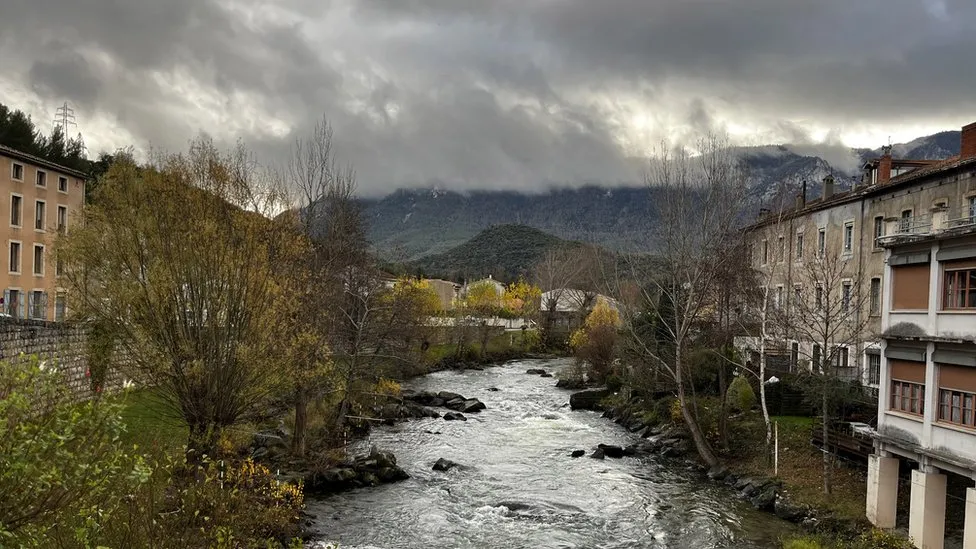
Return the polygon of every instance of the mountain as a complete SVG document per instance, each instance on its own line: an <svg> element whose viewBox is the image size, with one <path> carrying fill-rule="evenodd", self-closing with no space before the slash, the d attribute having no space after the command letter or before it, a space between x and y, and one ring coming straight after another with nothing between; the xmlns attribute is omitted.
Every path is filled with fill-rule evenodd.
<svg viewBox="0 0 976 549"><path fill-rule="evenodd" d="M520 276L528 277L533 267L543 258L547 251L561 248L581 246L578 242L568 241L526 225L511 224L489 227L469 240L443 253L427 256L411 263L411 267L427 276L459 281L479 279L490 275L500 281L514 281Z"/></svg>
<svg viewBox="0 0 976 549"><path fill-rule="evenodd" d="M530 226L560 238L578 240L607 245L615 249L646 249L650 232L653 226L652 191L645 187L602 188L593 186L573 189L555 189L543 194L525 194L512 191L480 191L463 194L458 192L434 190L399 190L384 198L362 201L364 215L369 227L369 237L375 248L385 257L402 261L445 252L467 241L488 227L513 224Z"/></svg>
<svg viewBox="0 0 976 549"><path fill-rule="evenodd" d="M606 188L593 185L580 188L560 188L533 194L510 191L479 191L464 193L434 189L398 190L383 198L362 200L363 212L369 226L369 238L380 255L394 261L415 260L424 256L444 253L474 237L483 230L496 225L518 224L530 226L563 239L591 242L615 251L628 252L653 248L652 236L656 221L653 212L654 191L644 186ZM807 199L820 197L822 180L828 175L834 175L838 190L846 190L860 178L860 167L868 160L882 155L881 149L834 149L831 161L812 153L817 149L809 146L773 145L736 148L749 173L747 194L755 210L771 204L779 197L786 197L788 204L807 181ZM917 159L943 159L959 153L960 131L945 131L892 146L893 157Z"/></svg>

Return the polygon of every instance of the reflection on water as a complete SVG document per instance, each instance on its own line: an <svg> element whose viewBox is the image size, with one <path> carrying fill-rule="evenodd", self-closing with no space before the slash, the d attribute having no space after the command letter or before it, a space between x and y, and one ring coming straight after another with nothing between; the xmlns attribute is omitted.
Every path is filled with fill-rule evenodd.
<svg viewBox="0 0 976 549"><path fill-rule="evenodd" d="M651 459L600 460L568 457L575 448L589 451L600 443L628 445L638 438L592 412L570 412L567 393L554 388L555 380L525 374L525 369L542 367L556 371L569 365L565 360L516 362L482 371L439 372L407 384L410 389L454 392L481 399L489 408L461 423L428 418L377 429L361 445L363 450L374 444L394 452L412 478L397 484L353 491L308 503L321 539L339 542L342 548L612 548L657 547L700 549L719 548L773 548L791 526L768 514L756 512L737 501L727 489L701 480L700 476ZM442 456L467 467L445 473L431 471L432 464Z"/></svg>

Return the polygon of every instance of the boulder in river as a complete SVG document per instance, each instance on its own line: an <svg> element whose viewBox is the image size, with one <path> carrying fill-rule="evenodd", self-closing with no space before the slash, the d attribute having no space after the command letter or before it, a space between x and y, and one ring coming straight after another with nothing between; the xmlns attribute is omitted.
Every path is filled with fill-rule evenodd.
<svg viewBox="0 0 976 549"><path fill-rule="evenodd" d="M583 389L586 385L585 381L581 378L562 378L557 381L556 386L557 388L574 389Z"/></svg>
<svg viewBox="0 0 976 549"><path fill-rule="evenodd" d="M447 421L456 421L454 420L463 421L467 421L467 418L463 414L456 412L449 412L444 415L444 419Z"/></svg>
<svg viewBox="0 0 976 549"><path fill-rule="evenodd" d="M491 387L487 389L487 391L492 392L496 392L500 391L500 389L496 387Z"/></svg>
<svg viewBox="0 0 976 549"><path fill-rule="evenodd" d="M463 413L476 413L482 410L486 409L486 405L477 399L469 399L465 400L463 404L458 410Z"/></svg>
<svg viewBox="0 0 976 549"><path fill-rule="evenodd" d="M553 376L552 374L547 372L543 372L541 375L540 373L540 377L545 378L552 378Z"/></svg>
<svg viewBox="0 0 976 549"><path fill-rule="evenodd" d="M602 449L605 456L618 459L624 457L624 450L620 446L600 444L597 449Z"/></svg>
<svg viewBox="0 0 976 549"><path fill-rule="evenodd" d="M593 389L591 390L586 390L574 393L570 397L570 407L574 410L602 410L603 408L601 401L613 393L607 389Z"/></svg>
<svg viewBox="0 0 976 549"><path fill-rule="evenodd" d="M597 448L590 456L591 458L603 460L606 456L603 448Z"/></svg>
<svg viewBox="0 0 976 549"><path fill-rule="evenodd" d="M573 458L577 458L581 457L585 455L585 451L583 450L574 450L571 454L572 459Z"/></svg>
<svg viewBox="0 0 976 549"><path fill-rule="evenodd" d="M462 397L458 397L460 398L455 398L448 401L444 403L444 407L452 410L459 411L464 405L467 400Z"/></svg>
<svg viewBox="0 0 976 549"><path fill-rule="evenodd" d="M456 393L445 391L440 391L436 396L442 399L446 402L453 401L451 400L459 399L464 400L464 397L461 395Z"/></svg>
<svg viewBox="0 0 976 549"><path fill-rule="evenodd" d="M798 523L808 516L808 510L804 507L800 505L794 504L784 497L778 496L774 504L774 513L780 518L791 522Z"/></svg>
<svg viewBox="0 0 976 549"><path fill-rule="evenodd" d="M435 463L432 468L435 471L440 471L445 472L453 468L458 466L458 464L450 460L443 458L439 458Z"/></svg>
<svg viewBox="0 0 976 549"><path fill-rule="evenodd" d="M546 370L542 369L533 368L531 369L526 370L526 374L532 375L536 375L547 374Z"/></svg>
<svg viewBox="0 0 976 549"><path fill-rule="evenodd" d="M392 453L380 451L373 447L369 455L359 457L335 467L305 478L305 485L308 492L332 493L363 486L375 486L379 484L395 482L409 478L408 474L401 468L396 465L396 458Z"/></svg>

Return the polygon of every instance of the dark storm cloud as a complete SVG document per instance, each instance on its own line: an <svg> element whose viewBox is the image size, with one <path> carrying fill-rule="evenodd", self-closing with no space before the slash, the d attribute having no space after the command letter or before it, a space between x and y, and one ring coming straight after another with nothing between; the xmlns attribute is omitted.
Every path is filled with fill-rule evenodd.
<svg viewBox="0 0 976 549"><path fill-rule="evenodd" d="M702 131L749 130L748 144L790 140L814 152L820 145L843 157L842 137L870 130L945 123L947 128L976 117L975 74L970 57L975 45L976 3L966 0L599 0L282 0L274 3L257 0L7 0L0 16L0 54L21 76L5 87L24 90L32 105L73 101L107 148L122 130L134 141L178 148L200 130L229 141L239 135L265 155L276 156L324 114L335 125L339 154L357 168L364 193L377 193L397 186L437 184L459 188L543 188L548 185L638 181L639 163L631 159L666 137L682 141Z"/></svg>

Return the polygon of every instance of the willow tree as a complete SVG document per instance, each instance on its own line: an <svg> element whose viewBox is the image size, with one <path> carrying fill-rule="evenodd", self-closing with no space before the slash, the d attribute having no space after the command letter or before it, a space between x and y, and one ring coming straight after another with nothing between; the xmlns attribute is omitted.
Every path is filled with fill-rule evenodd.
<svg viewBox="0 0 976 549"><path fill-rule="evenodd" d="M275 267L299 246L288 223L268 216L279 208L277 192L263 184L252 159L242 145L229 152L219 151L208 138L198 138L185 154L157 155L151 165L139 166L129 155L118 156L99 185L93 203L84 211L85 219L58 245L67 267L64 278L76 311L90 319L114 324L128 363L138 378L158 388L189 428L187 459L192 463L212 454L221 431L260 410L278 381L276 363L282 360L282 332L292 316L287 309L294 305L288 279Z"/></svg>

